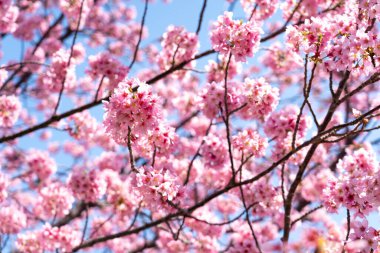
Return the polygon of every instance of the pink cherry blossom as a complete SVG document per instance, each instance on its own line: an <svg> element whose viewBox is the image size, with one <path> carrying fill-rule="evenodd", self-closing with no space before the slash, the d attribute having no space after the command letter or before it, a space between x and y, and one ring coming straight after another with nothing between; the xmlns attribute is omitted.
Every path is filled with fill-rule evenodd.
<svg viewBox="0 0 380 253"><path fill-rule="evenodd" d="M17 207L15 206L3 206L1 207L0 216L0 221L2 225L0 229L0 233L3 234L16 234L18 233L27 226L27 218L24 212Z"/></svg>
<svg viewBox="0 0 380 253"><path fill-rule="evenodd" d="M225 12L223 16L219 16L217 21L212 24L212 30L210 34L211 41L214 49L224 55L228 55L230 53L235 57L236 61L241 61L245 62L247 57L252 57L256 52L260 43L260 37L261 29L259 25L254 21L249 21L246 23L232 19L233 13L231 12Z"/></svg>
<svg viewBox="0 0 380 253"><path fill-rule="evenodd" d="M136 79L131 79L119 83L118 87L115 89L114 93L111 97L109 102L104 102L105 111L104 122L106 130L117 143L122 144L126 144L128 139L128 131L131 130L133 134L145 134L147 130L158 126L161 117L159 111L158 97L153 93L151 87L144 83ZM135 87L137 91L132 91Z"/></svg>
<svg viewBox="0 0 380 253"><path fill-rule="evenodd" d="M105 194L107 184L102 176L98 171L94 170L88 170L84 168L80 167L76 167L73 171L68 180L68 185L73 194L76 199L85 200L89 202L95 202Z"/></svg>
<svg viewBox="0 0 380 253"><path fill-rule="evenodd" d="M31 174L37 176L39 180L45 180L47 179L56 172L57 168L56 162L51 158L47 152L38 150L31 150L27 156L26 158L26 162L29 168Z"/></svg>
<svg viewBox="0 0 380 253"><path fill-rule="evenodd" d="M16 96L10 95L12 96L6 96L2 95L4 96L0 96L0 127L12 127L17 121L20 115L21 109L21 104L19 100Z"/></svg>

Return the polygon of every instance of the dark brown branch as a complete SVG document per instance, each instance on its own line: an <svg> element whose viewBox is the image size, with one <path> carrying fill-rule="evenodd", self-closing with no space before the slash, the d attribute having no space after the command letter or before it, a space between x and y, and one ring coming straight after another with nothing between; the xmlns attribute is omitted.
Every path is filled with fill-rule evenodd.
<svg viewBox="0 0 380 253"><path fill-rule="evenodd" d="M323 205L320 205L310 210L298 218L293 221L292 220L291 226L292 226L297 223L297 222L302 220L306 218L307 216L320 209L323 208Z"/></svg>
<svg viewBox="0 0 380 253"><path fill-rule="evenodd" d="M81 241L80 245L81 244L82 244L85 238L86 233L89 219L89 213L87 205L85 203L85 209L86 213L85 222L83 229Z"/></svg>
<svg viewBox="0 0 380 253"><path fill-rule="evenodd" d="M179 130L181 128L185 125L193 118L197 116L200 112L201 111L196 111L194 112L188 117L184 119L175 126L175 131Z"/></svg>
<svg viewBox="0 0 380 253"><path fill-rule="evenodd" d="M224 116L222 111L222 117L225 117L224 120L225 125L226 129L226 137L228 146L228 150L230 161L232 173L232 177L234 180L235 176L234 159L233 160L232 145L230 135L230 126L229 119L230 117L228 105L228 74L229 66L232 56L230 52L226 66L224 80L224 104L225 114Z"/></svg>
<svg viewBox="0 0 380 253"><path fill-rule="evenodd" d="M32 61L22 61L24 62L15 63L7 65L0 67L0 69L8 69L12 68L16 66L24 66L29 64L34 65L39 65L49 67L49 65L44 63Z"/></svg>
<svg viewBox="0 0 380 253"><path fill-rule="evenodd" d="M188 214L185 216L194 219L199 222L204 223L211 226L222 226L230 224L236 221L243 216L246 212L246 210L245 210L239 214L239 215L232 219L224 222L216 223L206 221L198 218L190 214ZM247 211L248 210L254 206L258 204L258 202L255 202L247 207Z"/></svg>
<svg viewBox="0 0 380 253"><path fill-rule="evenodd" d="M102 86L105 76L103 75L98 86L94 99L94 101L97 101L99 92L100 92Z"/></svg>
<svg viewBox="0 0 380 253"><path fill-rule="evenodd" d="M345 251L345 247L348 241L351 228L351 223L350 212L348 208L347 211L347 231L346 236L343 247L342 252L343 253L347 252Z"/></svg>
<svg viewBox="0 0 380 253"><path fill-rule="evenodd" d="M255 233L249 217L248 207L246 203L243 189L241 185L239 187L240 193L246 216L246 221L249 226L251 233L252 236L255 242L255 244L259 252L262 253L261 247L257 237ZM241 183L242 179L242 170L240 170L240 176L239 180Z"/></svg>
<svg viewBox="0 0 380 253"><path fill-rule="evenodd" d="M356 88L344 96L339 100L338 105L339 105L354 95L359 92L364 88L369 85L374 83L380 80L380 72L375 72L371 77L361 84Z"/></svg>
<svg viewBox="0 0 380 253"><path fill-rule="evenodd" d="M197 24L196 34L198 35L201 29L202 21L203 21L204 13L206 8L207 2L207 0L204 0L203 3L201 11L199 17L198 26Z"/></svg>
<svg viewBox="0 0 380 253"><path fill-rule="evenodd" d="M60 227L61 227L68 224L73 220L76 218L80 217L82 213L86 210L86 205L90 208L94 207L98 207L99 205L95 203L89 203L79 202L75 208L71 209L70 213L63 218L52 224L54 225L51 226Z"/></svg>
<svg viewBox="0 0 380 253"><path fill-rule="evenodd" d="M160 74L154 77L146 82L147 84L151 84L156 82L164 78L170 74L176 71L181 69L189 63L193 61L194 60L198 59L211 54L215 53L215 51L213 50L209 50L197 55L191 59L184 61L167 70Z"/></svg>
<svg viewBox="0 0 380 253"><path fill-rule="evenodd" d="M290 233L291 225L291 219L290 215L292 207L293 198L299 184L301 183L303 175L315 151L320 143L320 140L312 144L307 153L302 164L301 164L294 180L290 187L286 200L284 204L285 209L284 220L284 233L282 239L284 243L288 243ZM319 140L321 138L321 134L327 127L333 116L335 111L338 106L339 97L340 97L343 91L347 81L350 75L350 71L346 71L342 79L339 84L339 86L336 92L332 102L324 119L322 123L318 129L318 136Z"/></svg>
<svg viewBox="0 0 380 253"><path fill-rule="evenodd" d="M136 45L134 53L133 58L129 66L129 69L131 69L136 61L139 48L142 38L143 30L145 22L147 12L148 8L148 4L149 0L145 0L145 3L143 15L141 22L140 30L139 35L138 41Z"/></svg>
<svg viewBox="0 0 380 253"><path fill-rule="evenodd" d="M138 172L135 167L134 163L135 163L133 155L133 151L131 141L131 129L128 125L128 135L127 139L128 137L127 143L129 154L130 161L131 167L131 171L136 172Z"/></svg>

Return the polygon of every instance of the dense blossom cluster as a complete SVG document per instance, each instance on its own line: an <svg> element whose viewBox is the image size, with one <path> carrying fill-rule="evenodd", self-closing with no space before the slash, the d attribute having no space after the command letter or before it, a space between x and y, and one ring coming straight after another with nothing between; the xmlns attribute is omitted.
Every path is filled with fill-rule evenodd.
<svg viewBox="0 0 380 253"><path fill-rule="evenodd" d="M289 133L294 133L296 127L297 119L299 112L299 108L295 106L288 106L274 113L273 112L265 123L265 129L264 127L265 132L269 137L273 138L275 137L279 139L283 139L288 136ZM298 124L297 133L298 136L303 137L305 136L307 131L311 124L311 120L303 115L302 115Z"/></svg>
<svg viewBox="0 0 380 253"><path fill-rule="evenodd" d="M17 238L16 246L20 251L28 253L33 253L38 252L59 250L63 252L71 252L73 247L80 242L80 232L72 229L71 227L65 226L59 228L57 227L52 227L47 223L44 227L39 230L22 234Z"/></svg>
<svg viewBox="0 0 380 253"><path fill-rule="evenodd" d="M90 112L84 111L86 112L79 113L69 117L69 121L73 121L73 127L69 127L69 132L72 137L76 139L91 139L94 135L97 130L97 120L91 116Z"/></svg>
<svg viewBox="0 0 380 253"><path fill-rule="evenodd" d="M7 188L9 185L9 180L5 174L1 173L0 174L0 203L4 201L7 197L8 195Z"/></svg>
<svg viewBox="0 0 380 253"><path fill-rule="evenodd" d="M47 91L58 93L61 89L63 84L67 88L72 88L75 84L76 79L75 70L75 65L71 63L70 66L68 65L70 57L70 52L66 50L61 49L52 55L52 62L46 73L44 75L40 75L37 82L38 90L39 91L35 93L39 96L46 96Z"/></svg>
<svg viewBox="0 0 380 253"><path fill-rule="evenodd" d="M323 62L327 70L333 70L342 71L344 70L369 71L374 67L378 65L377 60L379 54L377 46L379 42L378 36L371 31L367 31L367 28L364 26L359 29L355 28L358 23L354 15L355 13L341 15L320 17L308 19L301 26L292 26L287 29L288 43L296 52L302 50L311 56L313 61L318 62Z"/></svg>
<svg viewBox="0 0 380 253"><path fill-rule="evenodd" d="M378 185L379 179L379 164L375 157L375 153L367 147L361 147L357 149L347 149L347 155L337 163L337 170L340 172L338 177L330 177L326 186L323 190L322 200L328 212L337 212L341 206L345 206L349 210L354 213L355 220L352 225L353 228L347 248L350 253L360 249L364 252L370 252L372 248L377 248L379 240L379 235L378 231L369 225L366 216L375 210L380 206L380 202L378 196L380 190Z"/></svg>
<svg viewBox="0 0 380 253"><path fill-rule="evenodd" d="M380 204L378 197L379 189L377 185L379 180L378 175L379 165L372 150L361 148L346 156L337 164L337 168L340 172L340 176L337 178L330 178L330 182L324 191L324 198L326 207L331 212L336 212L341 205L343 205L361 215L369 213Z"/></svg>
<svg viewBox="0 0 380 253"><path fill-rule="evenodd" d="M265 120L274 110L278 104L279 100L279 92L278 88L272 87L262 78L255 80L249 79L245 79L242 90L242 94L245 96L244 100L243 105L246 104L246 106L240 110L239 114L242 118L247 119L252 119Z"/></svg>
<svg viewBox="0 0 380 253"><path fill-rule="evenodd" d="M218 83L224 81L227 64L228 58L225 56L220 55L217 62L213 60L209 60L208 65L206 65L205 69L207 72L207 81L210 83L214 82ZM228 67L228 79L230 80L234 78L240 71L241 73L241 66L239 62L236 62L234 58L231 58Z"/></svg>
<svg viewBox="0 0 380 253"><path fill-rule="evenodd" d="M241 61L245 62L247 57L252 57L258 49L260 42L260 37L261 29L258 24L254 20L243 23L242 21L234 20L232 19L233 13L231 12L225 12L223 16L219 16L217 21L213 23L211 30L210 36L211 40L214 50L221 53L222 55L226 55L230 54L234 56L237 61Z"/></svg>
<svg viewBox="0 0 380 253"><path fill-rule="evenodd" d="M303 76L298 74L300 70L303 66L303 60L301 56L297 53L291 50L288 50L284 44L278 43L274 43L265 53L262 59L262 63L272 71L267 75L267 79L271 82L273 81L278 82L281 84L280 88L285 88L294 83L302 81ZM295 73L290 75L289 73Z"/></svg>
<svg viewBox="0 0 380 253"><path fill-rule="evenodd" d="M130 178L124 179L119 176L118 172L114 171L108 169L108 170L103 171L102 176L107 184L106 195L106 199L108 203L112 205L116 213L122 220L125 217L129 217L132 213L134 207L138 201L138 196L132 194L133 190Z"/></svg>
<svg viewBox="0 0 380 253"><path fill-rule="evenodd" d="M16 96L10 95L12 96L7 96L3 95L1 96L0 97L0 127L12 127L17 121L20 115L21 111L21 104L19 100Z"/></svg>
<svg viewBox="0 0 380 253"><path fill-rule="evenodd" d="M39 150L32 150L28 153L26 158L26 162L30 171L31 175L36 175L39 180L44 180L48 179L51 175L55 173L57 169L57 166L53 158L50 157L49 153Z"/></svg>
<svg viewBox="0 0 380 253"><path fill-rule="evenodd" d="M128 68L124 66L116 59L112 55L108 53L98 53L100 54L90 56L88 60L90 68L88 72L92 78L100 78L107 77L109 82L109 87L111 90L117 86L119 82L121 82L126 76L128 72Z"/></svg>
<svg viewBox="0 0 380 253"><path fill-rule="evenodd" d="M224 101L224 97L225 91L223 83L217 83L213 82L205 85L205 87L201 90L200 99L200 106L203 112L207 117L211 119L217 116L223 109L222 115L226 113L226 110ZM227 105L230 111L236 109L242 105L242 100L241 89L237 82L228 82L228 86Z"/></svg>
<svg viewBox="0 0 380 253"><path fill-rule="evenodd" d="M105 194L106 190L106 183L104 179L101 175L97 170L89 170L79 167L75 167L68 181L68 185L74 196L79 199L84 200L91 202L95 202L99 199Z"/></svg>
<svg viewBox="0 0 380 253"><path fill-rule="evenodd" d="M218 134L210 134L210 135L204 138L204 143L200 151L200 155L201 154L204 161L205 166L209 168L218 169L224 167L225 164L228 158L227 148L226 144L223 140L222 135Z"/></svg>
<svg viewBox="0 0 380 253"><path fill-rule="evenodd" d="M13 5L12 1L10 0L5 0L1 2L0 9L0 33L7 33L16 31L17 25L16 21L19 15L19 10L17 6Z"/></svg>
<svg viewBox="0 0 380 253"><path fill-rule="evenodd" d="M100 170L104 170L108 169L116 171L120 171L123 167L125 163L124 159L125 159L122 155L114 152L108 151L110 152L103 152L95 161L95 163Z"/></svg>
<svg viewBox="0 0 380 253"><path fill-rule="evenodd" d="M262 137L255 131L251 129L248 129L238 133L237 135L232 138L232 140L234 147L247 156L251 156L259 157L263 156L268 145L268 143L266 139Z"/></svg>
<svg viewBox="0 0 380 253"><path fill-rule="evenodd" d="M0 218L1 225L0 232L2 234L16 234L26 227L27 223L27 218L26 214L17 207L15 206L3 206L1 207Z"/></svg>
<svg viewBox="0 0 380 253"><path fill-rule="evenodd" d="M144 135L150 129L157 127L161 118L159 110L158 97L152 93L152 90L150 86L136 79L131 79L120 82L118 86L114 91L114 93L111 97L109 102L105 102L105 107L104 124L107 130L115 141L120 144L126 144L128 141L128 134L130 130L133 134ZM134 89L138 89L135 92Z"/></svg>
<svg viewBox="0 0 380 253"><path fill-rule="evenodd" d="M181 200L181 196L184 194L182 189L176 178L166 169L158 169L150 167L145 167L140 170L136 175L136 188L142 197L142 199L146 205L154 205L151 207L164 207L168 208L170 205L165 201L168 201L176 203Z"/></svg>
<svg viewBox="0 0 380 253"><path fill-rule="evenodd" d="M353 233L349 235L350 241L347 245L347 251L350 252L354 252L360 250L364 252L371 252L371 249L379 247L378 246L378 244L380 240L379 233L377 230L372 227L368 225L368 220L364 218L363 220L358 220L352 223Z"/></svg>
<svg viewBox="0 0 380 253"><path fill-rule="evenodd" d="M248 252L260 252L257 247L255 243L252 239L252 236L249 227L244 224L238 224L237 228L239 229L239 233L233 236L233 245L229 251L229 252L233 253ZM268 223L262 225L256 229L257 235L259 241L262 246L261 250L265 250L268 252L272 252L278 250L278 246L277 248L276 245L273 245L273 241L276 237L277 233L278 233L277 228L274 224Z"/></svg>
<svg viewBox="0 0 380 253"><path fill-rule="evenodd" d="M35 212L38 216L43 217L49 218L54 217L59 218L64 216L68 214L75 200L71 193L67 187L59 183L53 183L43 188L39 192L39 197Z"/></svg>
<svg viewBox="0 0 380 253"><path fill-rule="evenodd" d="M90 11L94 1L92 0L83 0L79 1L65 0L59 0L59 6L62 11L66 16L68 18L69 22L71 28L74 29L78 26L79 18L80 20L79 28L83 27L85 23Z"/></svg>
<svg viewBox="0 0 380 253"><path fill-rule="evenodd" d="M189 60L196 54L199 46L198 40L198 36L194 33L188 32L182 27L169 26L166 33L164 33L161 44L162 50L158 57L158 64L161 70L166 70L178 63ZM192 67L192 62L186 66Z"/></svg>

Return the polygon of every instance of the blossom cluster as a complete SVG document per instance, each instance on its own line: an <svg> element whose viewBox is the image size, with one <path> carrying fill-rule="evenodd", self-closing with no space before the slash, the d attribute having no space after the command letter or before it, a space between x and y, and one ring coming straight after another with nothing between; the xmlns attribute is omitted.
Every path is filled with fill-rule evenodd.
<svg viewBox="0 0 380 253"><path fill-rule="evenodd" d="M3 206L1 207L0 218L1 225L0 232L2 234L16 234L26 227L27 223L27 217L25 213L17 207L15 206Z"/></svg>
<svg viewBox="0 0 380 253"><path fill-rule="evenodd" d="M279 4L277 0L273 1L267 0L257 0L259 1L253 0L240 0L240 2L247 16L256 20L264 20L268 18L274 14L277 9Z"/></svg>
<svg viewBox="0 0 380 253"><path fill-rule="evenodd" d="M158 64L161 70L166 70L172 67L176 64L189 60L196 54L199 46L198 40L198 36L194 33L188 32L183 27L169 26L163 36L161 44L162 50L158 57ZM188 64L185 66L192 66L192 64Z"/></svg>
<svg viewBox="0 0 380 253"><path fill-rule="evenodd" d="M211 119L215 117L223 110L222 115L224 115L226 110L225 105L224 98L225 90L223 84L219 83L211 82L213 83L207 83L201 91L200 96L201 101L200 102L200 106L204 115ZM241 90L237 82L228 82L227 87L228 85L228 91L227 102L228 110L231 111L238 108L242 103L242 99Z"/></svg>
<svg viewBox="0 0 380 253"><path fill-rule="evenodd" d="M158 169L150 167L145 167L140 169L136 176L136 188L141 195L145 204L148 205L152 205L156 207L164 208L168 208L169 204L165 201L169 201L175 203L179 202L184 193L182 188L177 181L177 178L165 168L161 169Z"/></svg>
<svg viewBox="0 0 380 253"><path fill-rule="evenodd" d="M21 111L21 104L19 100L16 96L12 95L8 96L4 95L0 96L0 127L12 127L17 121L20 115Z"/></svg>
<svg viewBox="0 0 380 253"><path fill-rule="evenodd" d="M0 173L0 203L4 201L7 197L8 196L7 187L8 187L10 182L6 175L4 173Z"/></svg>
<svg viewBox="0 0 380 253"><path fill-rule="evenodd" d="M128 68L122 65L123 64L113 57L110 53L104 52L105 53L100 53L96 55L89 56L88 61L89 59L89 64L90 68L88 71L89 75L93 78L100 78L107 77L109 82L109 89L111 90L115 88L126 76L128 72Z"/></svg>
<svg viewBox="0 0 380 253"><path fill-rule="evenodd" d="M210 37L214 50L221 53L222 55L226 55L230 54L234 56L236 61L240 61L245 62L247 57L251 57L257 52L260 42L260 37L261 29L259 25L254 20L243 23L242 21L234 20L232 19L233 13L231 12L225 12L223 16L219 16L217 21L212 24L211 32Z"/></svg>
<svg viewBox="0 0 380 253"><path fill-rule="evenodd" d="M240 132L235 136L233 136L232 141L234 147L247 156L251 156L258 157L264 156L266 148L268 147L268 143L266 139L260 136L257 132L252 129L247 129L241 132Z"/></svg>
<svg viewBox="0 0 380 253"><path fill-rule="evenodd" d="M71 228L70 226L53 227L49 224L45 224L40 230L27 232L27 233L19 235L16 242L17 249L23 252L30 253L49 251L61 250L63 252L72 252L72 248L80 242L80 232Z"/></svg>
<svg viewBox="0 0 380 253"><path fill-rule="evenodd" d="M77 199L84 200L90 202L95 202L99 199L105 194L107 185L104 179L100 173L96 170L88 170L84 168L80 167L75 167L68 181L68 185L73 194Z"/></svg>
<svg viewBox="0 0 380 253"><path fill-rule="evenodd" d="M337 163L337 168L341 174L336 178L331 178L329 183L323 193L323 198L326 208L331 212L336 212L342 205L360 215L366 215L378 207L380 203L378 198L378 194L380 190L377 183L379 179L378 173L379 169L379 165L372 150L368 150L361 148L347 155Z"/></svg>
<svg viewBox="0 0 380 253"><path fill-rule="evenodd" d="M16 21L19 15L19 11L18 7L13 4L11 0L3 0L0 6L0 33L7 33L16 31L17 25Z"/></svg>
<svg viewBox="0 0 380 253"><path fill-rule="evenodd" d="M39 192L38 202L35 207L35 211L37 215L43 218L51 218L53 217L60 218L68 214L75 200L68 188L64 185L59 183L53 183L41 189Z"/></svg>
<svg viewBox="0 0 380 253"><path fill-rule="evenodd" d="M59 0L59 6L62 11L65 15L69 21L70 27L75 30L78 25L79 20L80 18L80 21L79 28L83 27L94 3L94 1L92 0L72 1L68 0Z"/></svg>
<svg viewBox="0 0 380 253"><path fill-rule="evenodd" d="M85 111L74 115L68 118L69 122L73 121L73 126L69 128L69 132L72 137L79 140L82 139L90 139L94 136L96 131L97 131L97 122L95 118L93 118L89 112Z"/></svg>
<svg viewBox="0 0 380 253"><path fill-rule="evenodd" d="M264 130L267 135L272 138L284 139L290 133L294 133L296 126L297 122L297 118L299 114L299 107L291 105L293 106L288 106L284 108L279 111L272 113L265 123ZM308 129L311 125L311 119L302 114L299 121L297 131L297 136L301 137L305 136Z"/></svg>
<svg viewBox="0 0 380 253"><path fill-rule="evenodd" d="M288 44L297 52L301 50L310 55L313 62L322 62L328 71L334 70L339 71L347 70L364 71L370 71L373 67L377 65L377 59L379 55L379 51L377 46L379 42L378 36L372 31L367 31L366 25L360 27L354 13L341 15L318 17L307 19L304 24L297 26L291 26L287 28Z"/></svg>
<svg viewBox="0 0 380 253"><path fill-rule="evenodd" d="M209 60L208 64L204 67L207 72L207 82L210 83L214 82L219 83L223 81L225 77L227 65L228 60L226 56L224 56L220 55L217 62L213 60ZM228 66L228 77L227 75L228 80L230 80L234 78L240 71L241 73L241 66L239 62L236 62L235 58L231 58L229 63Z"/></svg>
<svg viewBox="0 0 380 253"><path fill-rule="evenodd" d="M278 88L273 87L268 84L264 78L254 79L250 79L248 78L244 81L242 93L244 96L243 105L246 104L246 106L239 111L239 115L244 119L253 119L264 120L274 111L277 106L279 102L279 92Z"/></svg>
<svg viewBox="0 0 380 253"><path fill-rule="evenodd" d="M52 57L52 61L48 70L44 75L40 75L37 81L37 85L38 93L37 91L38 96L45 96L47 91L58 93L62 88L62 84L67 89L71 88L75 86L76 77L75 72L75 66L72 61L69 67L68 65L70 57L70 52L67 50L61 49L54 53Z"/></svg>
<svg viewBox="0 0 380 253"><path fill-rule="evenodd" d="M279 92L278 88L273 87L266 82L265 78L253 79L246 78L243 84L233 81L227 81L227 101L228 113L237 109L237 115L244 119L250 120L254 119L264 121L276 108L279 102ZM200 106L204 114L211 119L217 116L218 114L225 115L226 111L225 104L225 85L222 83L211 82L213 83L207 83L200 93Z"/></svg>
<svg viewBox="0 0 380 253"><path fill-rule="evenodd" d="M44 151L36 150L31 150L28 154L26 158L26 162L30 171L32 177L32 179L34 175L40 180L45 180L47 179L56 172L57 168L57 166L54 159L50 157L49 153Z"/></svg>
<svg viewBox="0 0 380 253"><path fill-rule="evenodd" d="M204 165L209 168L218 169L222 168L225 164L228 158L227 147L226 142L224 142L222 136L219 134L210 134L210 135L204 138L204 143L201 148L200 153L202 156L202 160L204 161Z"/></svg>
<svg viewBox="0 0 380 253"><path fill-rule="evenodd" d="M128 80L120 82L110 99L109 102L104 102L105 111L104 120L104 124L107 130L115 141L120 144L126 144L128 141L128 134L131 134L130 131L135 135L145 135L148 130L157 127L161 118L159 110L159 103L158 98L152 91L151 87L147 84L142 82L137 79L128 79ZM138 89L135 92L134 89Z"/></svg>

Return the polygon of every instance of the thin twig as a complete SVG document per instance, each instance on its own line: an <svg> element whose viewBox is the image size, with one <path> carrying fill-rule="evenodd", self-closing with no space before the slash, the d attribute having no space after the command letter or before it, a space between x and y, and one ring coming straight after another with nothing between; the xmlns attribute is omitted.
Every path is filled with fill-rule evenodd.
<svg viewBox="0 0 380 253"><path fill-rule="evenodd" d="M224 100L225 114L224 116L222 111L222 117L225 117L224 120L225 125L226 129L226 136L228 145L228 149L231 167L232 172L232 176L234 179L235 175L234 160L233 158L232 147L230 136L230 131L229 120L230 114L229 116L228 99L228 74L229 66L232 56L230 52L226 66L224 80Z"/></svg>
<svg viewBox="0 0 380 253"><path fill-rule="evenodd" d="M89 218L88 208L86 204L85 203L85 207L86 215L85 222L82 234L81 243L79 244L82 244L85 238L87 228L88 224Z"/></svg>
<svg viewBox="0 0 380 253"><path fill-rule="evenodd" d="M347 217L346 215L347 219L347 231L346 236L343 247L342 252L343 253L345 253L346 252L345 247L348 241L351 228L351 223L350 212L348 208L346 209Z"/></svg>
<svg viewBox="0 0 380 253"><path fill-rule="evenodd" d="M105 76L106 75L103 75L98 86L94 99L94 101L97 101L98 95L101 89Z"/></svg>
<svg viewBox="0 0 380 253"><path fill-rule="evenodd" d="M149 0L145 0L145 3L143 15L141 22L140 30L137 44L136 45L135 50L133 56L133 58L130 64L129 65L129 69L131 69L136 61L139 48L142 38L143 30L145 22L147 12L148 8L148 4Z"/></svg>
<svg viewBox="0 0 380 253"><path fill-rule="evenodd" d="M84 3L85 0L82 0L80 8L80 11L78 21L71 46L70 53L68 61L67 66L66 65L67 71L70 68L71 62L73 56L74 48L77 37L78 32L81 21ZM61 84L61 88L58 96L58 100L54 109L53 114L54 115L56 115L63 93L65 85L66 79L68 73L66 72L66 74L63 79Z"/></svg>
<svg viewBox="0 0 380 253"><path fill-rule="evenodd" d="M207 3L207 0L204 0L203 3L201 11L199 17L198 26L197 24L196 34L198 35L201 29L201 25L202 25L203 18Z"/></svg>
<svg viewBox="0 0 380 253"><path fill-rule="evenodd" d="M187 172L185 182L184 180L184 185L188 185L187 184L189 181L192 167L195 160L200 154L200 151L202 147L205 142L205 140L204 138L209 134L212 124L212 119L206 131L205 135L202 140L195 154L192 158L189 164Z"/></svg>
<svg viewBox="0 0 380 253"><path fill-rule="evenodd" d="M136 172L138 172L135 167L133 153L133 151L131 143L131 129L128 125L128 132L127 143L129 154L131 167L131 171Z"/></svg>
<svg viewBox="0 0 380 253"><path fill-rule="evenodd" d="M291 226L292 226L297 223L297 222L302 220L306 218L307 216L320 209L323 208L323 205L320 205L310 210L298 218L293 221L292 220Z"/></svg>

